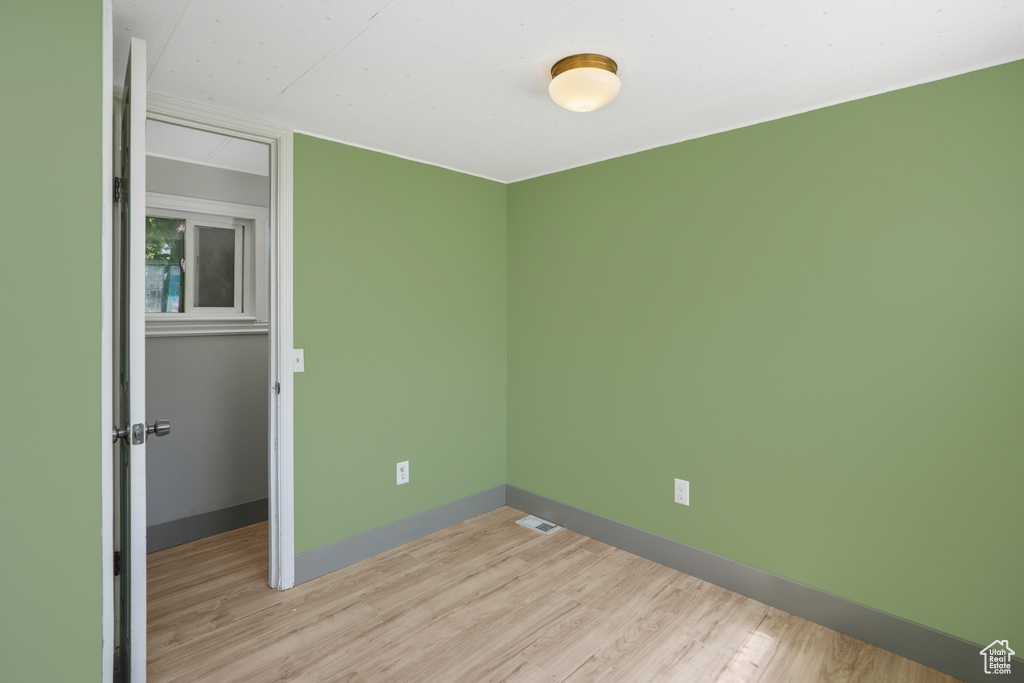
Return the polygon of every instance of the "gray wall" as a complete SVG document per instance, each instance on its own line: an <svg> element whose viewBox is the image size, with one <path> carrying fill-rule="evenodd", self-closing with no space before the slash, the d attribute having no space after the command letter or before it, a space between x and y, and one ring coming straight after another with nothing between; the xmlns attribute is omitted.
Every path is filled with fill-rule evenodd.
<svg viewBox="0 0 1024 683"><path fill-rule="evenodd" d="M147 442L147 524L151 526L213 511L268 497L268 393L269 389L268 340L267 335L236 335L232 336L160 337L147 338L147 411L151 419L171 419L171 435Z"/></svg>
<svg viewBox="0 0 1024 683"><path fill-rule="evenodd" d="M149 156L147 160L147 190L153 192L234 203L268 207L270 192L269 177L189 163L165 158Z"/></svg>

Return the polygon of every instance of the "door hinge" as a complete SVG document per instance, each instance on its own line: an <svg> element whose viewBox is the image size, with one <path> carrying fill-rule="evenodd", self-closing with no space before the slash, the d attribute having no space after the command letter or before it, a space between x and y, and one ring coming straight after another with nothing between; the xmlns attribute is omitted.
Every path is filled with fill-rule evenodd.
<svg viewBox="0 0 1024 683"><path fill-rule="evenodd" d="M120 575L121 569L121 555L120 551L115 551L114 554L114 567L113 565L114 576Z"/></svg>
<svg viewBox="0 0 1024 683"><path fill-rule="evenodd" d="M121 201L121 191L122 181L120 177L114 177L113 181L113 200L116 204Z"/></svg>
<svg viewBox="0 0 1024 683"><path fill-rule="evenodd" d="M280 386L280 382L275 382L275 384L273 388L276 394L280 395L281 391Z"/></svg>

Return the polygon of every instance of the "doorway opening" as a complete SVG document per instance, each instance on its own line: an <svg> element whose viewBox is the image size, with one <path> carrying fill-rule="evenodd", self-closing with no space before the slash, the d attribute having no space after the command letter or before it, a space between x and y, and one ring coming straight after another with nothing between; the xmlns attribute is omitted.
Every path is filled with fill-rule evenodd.
<svg viewBox="0 0 1024 683"><path fill-rule="evenodd" d="M152 441L147 449L147 553L268 520L270 344L269 339L270 148L268 144L150 119L146 133L146 411L168 418L175 428L169 438Z"/></svg>
<svg viewBox="0 0 1024 683"><path fill-rule="evenodd" d="M289 130L257 120L207 109L150 93L147 108L147 130L152 127L159 131L166 125L221 137L216 145L205 148L233 170L252 175L263 163L268 165L269 198L264 225L260 214L245 214L246 208L261 203L244 197L259 196L261 181L234 188L233 199L217 210L226 211L232 218L252 219L255 233L252 243L257 264L264 259L266 280L265 286L257 282L252 300L255 307L249 312L242 303L242 321L203 320L201 315L185 324L229 329L233 324L247 326L252 333L265 326L268 351L267 372L262 395L267 412L266 429L267 516L269 523L269 555L268 584L282 591L294 585L294 555L292 433L293 426L292 287L292 134ZM186 207L200 214L210 212L210 206L199 201ZM155 147L153 157L172 156ZM158 191L153 199L158 202L166 199Z"/></svg>

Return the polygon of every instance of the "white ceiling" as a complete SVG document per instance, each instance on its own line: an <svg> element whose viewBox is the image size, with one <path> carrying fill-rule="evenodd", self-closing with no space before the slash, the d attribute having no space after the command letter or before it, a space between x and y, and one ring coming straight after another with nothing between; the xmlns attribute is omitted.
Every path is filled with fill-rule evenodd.
<svg viewBox="0 0 1024 683"><path fill-rule="evenodd" d="M618 0L114 0L115 81L122 81L129 36L148 41L150 90L175 98L283 124L300 131L505 182L532 177L1002 63L1024 58L1024 0ZM598 112L579 114L560 109L547 96L550 66L560 57L580 52L601 52L618 61L622 88L617 100Z"/></svg>

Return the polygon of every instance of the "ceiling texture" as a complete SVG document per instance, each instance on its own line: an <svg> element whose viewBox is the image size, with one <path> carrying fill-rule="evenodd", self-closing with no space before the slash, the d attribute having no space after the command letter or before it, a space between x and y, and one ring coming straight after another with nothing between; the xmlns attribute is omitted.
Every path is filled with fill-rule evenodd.
<svg viewBox="0 0 1024 683"><path fill-rule="evenodd" d="M565 0L113 0L115 82L122 82L130 36L147 40L150 90L173 98L284 125L298 131L503 182L516 181L1024 58L1024 0L1013 0ZM579 52L601 52L617 61L623 88L616 101L599 111L580 115L557 107L546 94L553 62Z"/></svg>

